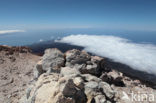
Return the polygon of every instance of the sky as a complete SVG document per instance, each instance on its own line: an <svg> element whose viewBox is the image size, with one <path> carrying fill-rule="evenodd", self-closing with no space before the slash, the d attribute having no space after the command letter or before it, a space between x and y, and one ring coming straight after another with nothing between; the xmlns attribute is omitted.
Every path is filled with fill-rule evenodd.
<svg viewBox="0 0 156 103"><path fill-rule="evenodd" d="M17 29L38 29L61 28L94 28L111 29L111 30L115 29L126 30L137 30L156 31L156 0L0 0L0 30Z"/></svg>

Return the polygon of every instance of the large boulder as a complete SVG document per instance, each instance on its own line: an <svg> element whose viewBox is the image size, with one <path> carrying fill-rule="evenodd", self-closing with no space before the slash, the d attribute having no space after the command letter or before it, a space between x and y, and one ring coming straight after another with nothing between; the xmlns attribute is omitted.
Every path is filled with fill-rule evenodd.
<svg viewBox="0 0 156 103"><path fill-rule="evenodd" d="M59 50L55 48L51 49L47 49L45 50L45 54L43 55L42 62L42 66L44 71L47 71L60 72L60 68L63 66L64 66L65 59L64 58L64 54Z"/></svg>
<svg viewBox="0 0 156 103"><path fill-rule="evenodd" d="M102 91L106 96L107 98L112 99L114 98L115 94L115 93L109 84L105 82L100 82L99 84L99 88L103 90Z"/></svg>
<svg viewBox="0 0 156 103"><path fill-rule="evenodd" d="M47 103L48 99L55 93L55 86L56 86L59 79L59 74L56 73L46 74L45 73L43 74L39 77L37 81L34 85L30 85L27 91L26 96L23 97L21 101L21 103L45 103L45 102Z"/></svg>
<svg viewBox="0 0 156 103"><path fill-rule="evenodd" d="M42 67L42 61L40 60L41 61L37 62L36 66L34 68L34 79L37 79L41 74L45 72Z"/></svg>
<svg viewBox="0 0 156 103"><path fill-rule="evenodd" d="M80 73L77 69L68 67L62 67L61 70L60 74L63 78L63 76L72 77L73 76L74 77L78 75L80 75Z"/></svg>
<svg viewBox="0 0 156 103"><path fill-rule="evenodd" d="M42 58L36 65L34 69L34 78L37 79L41 74L46 72L47 73L56 72L56 73L60 72L61 66L62 68L65 64L63 63L65 62L64 55L61 51L55 48L51 49L47 49L46 48L45 53Z"/></svg>
<svg viewBox="0 0 156 103"><path fill-rule="evenodd" d="M72 50L67 51L65 55L66 55L66 64L64 65L71 67L73 67L79 70L81 73L86 74L100 75L100 68L99 64L102 59L102 58L95 56L90 56L87 52L83 51L79 51L79 50L74 49Z"/></svg>
<svg viewBox="0 0 156 103"><path fill-rule="evenodd" d="M25 102L23 103L86 103L87 99L85 94L83 90L83 86L81 85L83 81L82 79L75 76L76 77L71 78L66 75L67 76L61 76L57 73L53 73L47 74L43 73L38 79L34 86L32 86L29 90L29 91L23 101ZM69 73L67 74L71 75L73 74ZM69 72L68 70L67 72Z"/></svg>
<svg viewBox="0 0 156 103"><path fill-rule="evenodd" d="M93 64L86 65L86 66L87 67L83 68L80 69L81 73L86 74L99 75L100 75L100 67L99 69L98 64L93 63Z"/></svg>
<svg viewBox="0 0 156 103"><path fill-rule="evenodd" d="M97 97L96 95L92 101L96 103L106 103L107 101L106 102L106 97L103 95L97 95Z"/></svg>
<svg viewBox="0 0 156 103"><path fill-rule="evenodd" d="M108 100L114 101L115 93L114 91L108 83L104 82L98 82L100 83L93 81L88 81L90 82L86 82L85 85L85 93L87 96L88 102L86 103L104 103Z"/></svg>
<svg viewBox="0 0 156 103"><path fill-rule="evenodd" d="M86 64L84 68L84 66L79 69L81 72L81 73L86 74L91 74L96 76L100 76L102 72L102 71L105 69L101 68L102 63L101 65L102 62L100 61L103 61L103 58L96 56L91 56L91 60L89 62L88 60Z"/></svg>
<svg viewBox="0 0 156 103"><path fill-rule="evenodd" d="M108 63L106 59L102 59L99 64L100 67L103 72L110 72L112 68L112 67L109 62Z"/></svg>
<svg viewBox="0 0 156 103"><path fill-rule="evenodd" d="M113 84L117 86L125 86L123 79L123 74L120 72L113 70L112 71L105 73L102 74L100 78L105 82L110 83L108 84Z"/></svg>
<svg viewBox="0 0 156 103"><path fill-rule="evenodd" d="M89 74L82 74L82 78L83 77L85 81L89 82L90 81L100 82L103 81L99 78L93 75Z"/></svg>
<svg viewBox="0 0 156 103"><path fill-rule="evenodd" d="M86 62L88 61L92 58L91 57L88 53L84 51L80 51L75 49L71 50L70 50L65 53L66 57L66 64L65 65L70 67L74 67L75 64L80 64L78 65L84 64L88 63Z"/></svg>

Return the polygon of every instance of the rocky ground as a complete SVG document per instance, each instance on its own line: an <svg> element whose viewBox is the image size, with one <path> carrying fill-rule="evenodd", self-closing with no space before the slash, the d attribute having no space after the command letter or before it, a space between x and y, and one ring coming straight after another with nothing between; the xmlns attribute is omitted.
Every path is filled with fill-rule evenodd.
<svg viewBox="0 0 156 103"><path fill-rule="evenodd" d="M34 69L34 81L29 87L26 91L26 95L19 101L22 103L155 103L156 90L149 87L138 79L128 77L122 73L112 69L107 63L104 58L96 56L91 56L84 51L80 51L75 49L68 51L64 54L57 49L47 49L41 60L36 65Z"/></svg>
<svg viewBox="0 0 156 103"><path fill-rule="evenodd" d="M39 61L40 57L32 54L30 53L30 49L29 49L25 47L16 47L0 46L0 103L19 103L19 99L25 94L25 89L26 89L28 84L33 78L33 69L37 61Z"/></svg>
<svg viewBox="0 0 156 103"><path fill-rule="evenodd" d="M0 76L0 103L156 103L156 90L151 87L143 82L137 79L129 77L126 75L116 70L112 69L109 63L107 63L105 58L94 56L89 55L87 52L83 51L75 50L77 49L70 50L65 53L63 53L57 49L47 49L44 54L42 58L31 53L31 49L24 47L16 47L0 46L0 71L1 69Z"/></svg>

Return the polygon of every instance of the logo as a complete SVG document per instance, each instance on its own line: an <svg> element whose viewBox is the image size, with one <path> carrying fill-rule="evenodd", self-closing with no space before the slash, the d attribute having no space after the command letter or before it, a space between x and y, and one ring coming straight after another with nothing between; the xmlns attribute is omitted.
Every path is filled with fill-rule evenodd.
<svg viewBox="0 0 156 103"><path fill-rule="evenodd" d="M155 101L155 97L154 93L143 93L139 92L135 93L132 91L131 93L127 93L123 91L123 93L122 91L123 97L120 99L125 100L131 101L134 102L132 101L141 102L146 102L144 101L149 102L154 102Z"/></svg>
<svg viewBox="0 0 156 103"><path fill-rule="evenodd" d="M125 100L125 99L130 100L130 99L126 92L123 91L123 93L122 91L123 95L122 99Z"/></svg>

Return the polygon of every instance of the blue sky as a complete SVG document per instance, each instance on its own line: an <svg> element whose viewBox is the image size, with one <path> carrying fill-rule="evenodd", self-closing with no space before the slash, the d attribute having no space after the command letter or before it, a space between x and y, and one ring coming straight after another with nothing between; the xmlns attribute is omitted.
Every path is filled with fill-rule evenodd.
<svg viewBox="0 0 156 103"><path fill-rule="evenodd" d="M135 30L139 30L156 31L156 0L0 0L0 30L7 29L31 29L29 28L39 29L44 28L42 29L53 28L97 28L108 29Z"/></svg>

